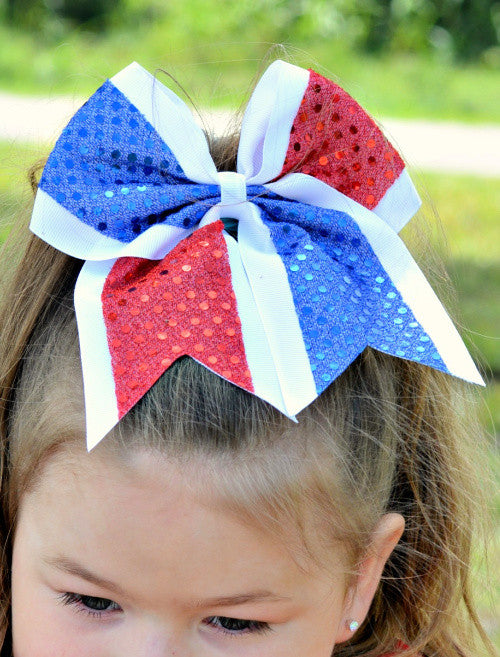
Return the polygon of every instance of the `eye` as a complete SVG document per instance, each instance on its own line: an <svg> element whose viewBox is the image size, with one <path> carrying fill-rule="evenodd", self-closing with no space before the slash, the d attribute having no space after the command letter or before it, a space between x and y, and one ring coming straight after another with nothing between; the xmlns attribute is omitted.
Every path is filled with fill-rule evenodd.
<svg viewBox="0 0 500 657"><path fill-rule="evenodd" d="M205 619L204 623L213 627L214 627L224 634L232 636L240 636L244 634L251 634L264 633L272 630L268 623L260 621L247 620L220 616L214 616Z"/></svg>
<svg viewBox="0 0 500 657"><path fill-rule="evenodd" d="M77 611L82 612L94 617L100 617L111 612L121 611L121 607L116 603L109 599L99 597L82 595L70 592L67 592L59 596L63 604L67 605L71 605L75 607Z"/></svg>

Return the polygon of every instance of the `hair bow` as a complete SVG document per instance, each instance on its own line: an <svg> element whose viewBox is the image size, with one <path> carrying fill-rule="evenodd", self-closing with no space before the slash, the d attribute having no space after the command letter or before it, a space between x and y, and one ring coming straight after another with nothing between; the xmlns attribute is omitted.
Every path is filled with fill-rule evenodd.
<svg viewBox="0 0 500 657"><path fill-rule="evenodd" d="M35 202L30 229L55 248L85 261L75 287L75 299L84 383L88 450L95 446L177 358L187 354L220 376L266 400L291 418L309 404L368 346L398 357L413 360L476 383L483 381L451 320L397 234L421 203L402 160L367 113L341 87L313 71L276 61L267 69L252 95L243 118L236 172L217 172L205 138L185 103L135 62L104 83L76 113L60 136L44 167ZM237 220L237 240L224 229L224 219Z"/></svg>

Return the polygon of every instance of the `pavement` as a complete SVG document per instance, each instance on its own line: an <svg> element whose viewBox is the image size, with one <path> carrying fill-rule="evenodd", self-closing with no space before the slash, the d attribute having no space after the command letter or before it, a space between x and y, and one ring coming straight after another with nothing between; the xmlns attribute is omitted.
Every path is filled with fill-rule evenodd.
<svg viewBox="0 0 500 657"><path fill-rule="evenodd" d="M500 177L500 125L490 124L473 125L453 122L383 118L378 121L387 136L403 155L410 167L428 171L442 171L460 174L471 174L486 177ZM0 140L22 143L49 144L54 142L72 115L83 103L85 99L57 96L49 98L20 96L0 91ZM222 132L231 114L225 111L207 112L209 122L216 131Z"/></svg>

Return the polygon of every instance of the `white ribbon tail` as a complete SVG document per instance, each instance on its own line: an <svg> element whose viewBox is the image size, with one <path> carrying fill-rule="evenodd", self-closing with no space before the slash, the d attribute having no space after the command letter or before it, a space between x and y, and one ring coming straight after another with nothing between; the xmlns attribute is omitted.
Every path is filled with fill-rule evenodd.
<svg viewBox="0 0 500 657"><path fill-rule="evenodd" d="M236 297L238 312L241 322L241 327L247 363L251 374L255 394L271 404L283 413L295 420L294 416L290 416L284 399L275 367L273 357L248 278L243 265L238 244L229 234L223 233L227 245L231 271L233 289Z"/></svg>
<svg viewBox="0 0 500 657"><path fill-rule="evenodd" d="M247 202L245 216L239 215L238 245L244 267L267 339L286 408L285 414L291 418L312 402L317 396L317 392L285 267L273 244L269 231L262 220L257 206Z"/></svg>
<svg viewBox="0 0 500 657"><path fill-rule="evenodd" d="M82 268L75 287L75 308L78 327L84 388L87 444L88 451L95 447L100 441L118 422L118 409L111 360L102 308L101 296L106 279L116 260L95 262L86 262Z"/></svg>

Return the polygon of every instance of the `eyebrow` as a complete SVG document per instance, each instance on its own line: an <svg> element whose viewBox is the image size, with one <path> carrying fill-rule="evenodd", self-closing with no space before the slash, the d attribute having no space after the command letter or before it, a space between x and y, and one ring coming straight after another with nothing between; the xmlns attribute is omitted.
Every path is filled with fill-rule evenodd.
<svg viewBox="0 0 500 657"><path fill-rule="evenodd" d="M63 572L80 578L88 582L122 596L126 593L116 584L90 571L83 566L66 557L61 556L59 557L45 557L42 559L44 563Z"/></svg>
<svg viewBox="0 0 500 657"><path fill-rule="evenodd" d="M252 592L248 592L232 595L195 600L190 606L197 608L235 606L250 603L268 602L291 601L291 597L278 595L268 590L257 590ZM126 595L122 588L113 582L98 575L90 571L80 564L66 557L61 556L59 557L44 557L43 562L50 566L68 574L78 577L88 582L112 592L118 595L125 597Z"/></svg>
<svg viewBox="0 0 500 657"><path fill-rule="evenodd" d="M195 601L193 606L197 608L202 607L214 607L235 606L247 603L270 602L288 601L292 598L285 596L281 596L265 590L253 591L255 592L244 593L228 596L217 597Z"/></svg>

